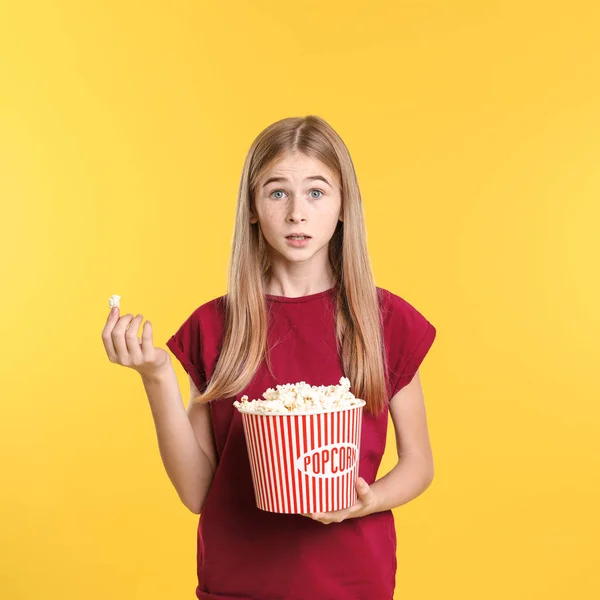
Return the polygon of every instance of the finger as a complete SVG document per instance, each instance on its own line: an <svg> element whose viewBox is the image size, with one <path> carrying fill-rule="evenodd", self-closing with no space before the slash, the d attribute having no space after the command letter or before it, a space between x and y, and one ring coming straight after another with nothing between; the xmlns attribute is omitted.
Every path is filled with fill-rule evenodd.
<svg viewBox="0 0 600 600"><path fill-rule="evenodd" d="M127 364L129 360L129 356L126 341L124 335L127 328L134 315L128 314L122 316L112 330L111 335L118 360L123 364Z"/></svg>
<svg viewBox="0 0 600 600"><path fill-rule="evenodd" d="M326 525L328 525L336 521L337 521L337 519L334 515L334 514L330 512L328 513L317 513L314 518L318 521Z"/></svg>
<svg viewBox="0 0 600 600"><path fill-rule="evenodd" d="M365 505L363 501L362 500L358 500L355 504L345 510L346 513L345 518L360 512L364 507Z"/></svg>
<svg viewBox="0 0 600 600"><path fill-rule="evenodd" d="M142 338L140 342L140 346L145 360L149 360L151 358L150 353L154 348L152 326L150 321L146 321L143 326L142 331Z"/></svg>
<svg viewBox="0 0 600 600"><path fill-rule="evenodd" d="M109 312L106 323L102 331L102 340L107 354L110 360L114 362L117 360L117 355L112 336L112 332L116 324L119 320L119 307L114 307Z"/></svg>
<svg viewBox="0 0 600 600"><path fill-rule="evenodd" d="M129 356L134 365L141 364L143 361L143 356L139 341L138 334L140 324L143 319L143 315L137 314L131 321L128 328L125 333L125 340Z"/></svg>
<svg viewBox="0 0 600 600"><path fill-rule="evenodd" d="M374 493L372 489L368 487L365 492L360 494L360 502L363 507L370 506L376 502L376 498Z"/></svg>
<svg viewBox="0 0 600 600"><path fill-rule="evenodd" d="M312 520L322 522L321 518L319 513L311 513L308 515Z"/></svg>
<svg viewBox="0 0 600 600"><path fill-rule="evenodd" d="M359 477L356 482L356 487L359 497L363 498L369 494L370 492L370 487L364 479Z"/></svg>
<svg viewBox="0 0 600 600"><path fill-rule="evenodd" d="M315 513L313 518L316 520L321 522L325 524L330 524L330 523L335 521L337 517L336 518L337 511L333 511L335 512Z"/></svg>

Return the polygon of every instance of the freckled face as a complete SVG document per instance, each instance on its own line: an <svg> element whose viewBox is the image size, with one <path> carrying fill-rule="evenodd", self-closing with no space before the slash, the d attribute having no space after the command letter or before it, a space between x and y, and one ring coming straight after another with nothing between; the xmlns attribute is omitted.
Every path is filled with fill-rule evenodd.
<svg viewBox="0 0 600 600"><path fill-rule="evenodd" d="M340 183L336 175L317 159L299 153L287 154L259 179L255 195L256 214L251 216L251 223L259 222L264 237L271 249L291 261L304 261L319 253L327 252L328 244L341 217L341 196ZM296 232L307 234L311 238L304 242L292 242L286 237Z"/></svg>

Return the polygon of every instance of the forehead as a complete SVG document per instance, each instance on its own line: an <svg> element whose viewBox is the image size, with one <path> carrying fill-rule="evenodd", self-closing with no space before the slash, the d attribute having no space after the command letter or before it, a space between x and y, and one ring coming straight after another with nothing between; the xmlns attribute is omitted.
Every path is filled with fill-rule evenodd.
<svg viewBox="0 0 600 600"><path fill-rule="evenodd" d="M322 174L327 176L332 179L336 179L334 173L322 162L316 158L300 153L285 153L281 157L264 172L262 179L275 175L292 176L296 173L300 175L311 174Z"/></svg>

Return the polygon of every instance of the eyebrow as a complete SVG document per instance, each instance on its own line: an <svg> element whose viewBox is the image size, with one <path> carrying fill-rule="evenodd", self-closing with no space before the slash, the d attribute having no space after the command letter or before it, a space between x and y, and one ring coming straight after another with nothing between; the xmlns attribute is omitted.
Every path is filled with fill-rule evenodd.
<svg viewBox="0 0 600 600"><path fill-rule="evenodd" d="M263 188L267 185L272 182L280 182L289 181L289 179L285 177L271 177L264 182L262 186ZM309 176L309 177L305 178L305 181L309 181L320 180L324 182L331 187L332 187L331 183L324 177L320 175Z"/></svg>

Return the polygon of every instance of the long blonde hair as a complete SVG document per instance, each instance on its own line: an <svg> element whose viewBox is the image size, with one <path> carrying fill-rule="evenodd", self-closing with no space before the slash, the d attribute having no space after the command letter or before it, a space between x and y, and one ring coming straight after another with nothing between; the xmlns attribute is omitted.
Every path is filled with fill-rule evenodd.
<svg viewBox="0 0 600 600"><path fill-rule="evenodd" d="M254 140L245 159L238 195L236 217L229 266L223 344L207 388L194 401L205 402L237 395L251 380L264 357L272 375L267 346L267 313L264 293L270 267L267 246L258 223L250 223L257 184L263 174L286 152L298 152L318 159L336 174L341 183L343 222L339 221L329 244L329 257L337 289L336 338L345 376L349 378L353 395L366 401L365 412L374 415L380 414L387 402L385 378L387 374L382 329L382 321L375 282L368 254L362 202L355 171L348 149L340 137L326 121L319 116L310 115L303 117L289 117L278 121L265 128Z"/></svg>

